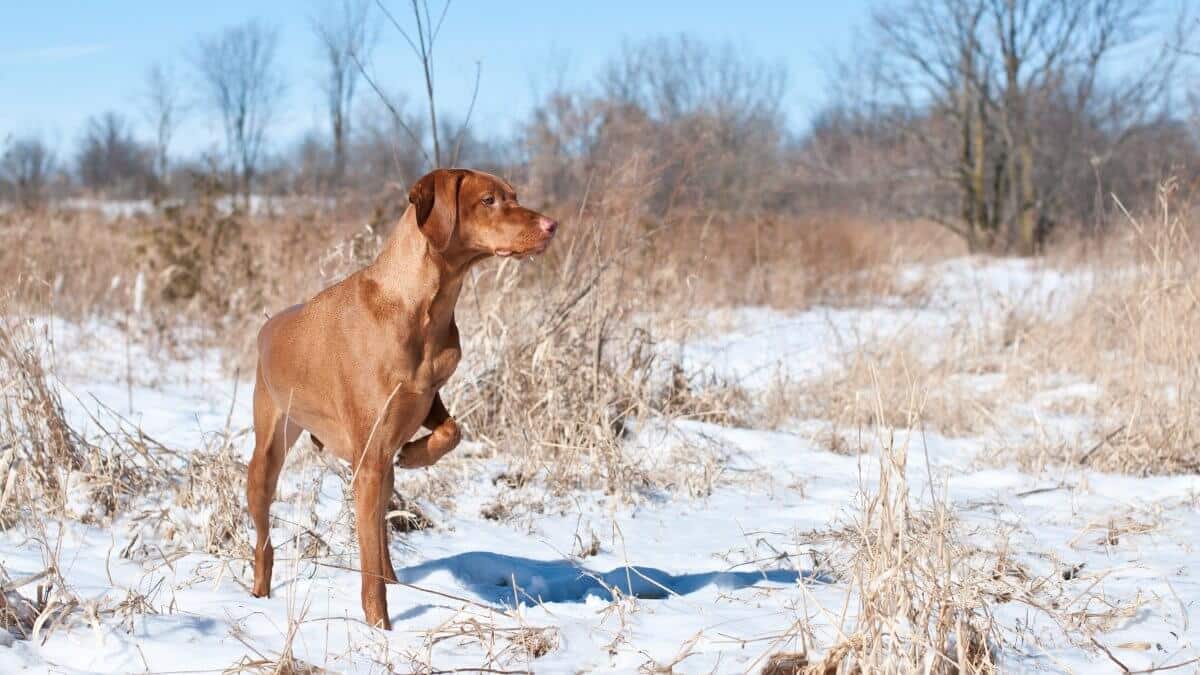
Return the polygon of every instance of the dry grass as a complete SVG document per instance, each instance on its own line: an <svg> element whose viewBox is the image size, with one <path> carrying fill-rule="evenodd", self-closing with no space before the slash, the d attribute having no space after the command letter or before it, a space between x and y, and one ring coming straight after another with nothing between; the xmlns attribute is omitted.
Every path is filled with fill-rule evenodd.
<svg viewBox="0 0 1200 675"><path fill-rule="evenodd" d="M1118 240L1109 243L1105 257L1075 268L1082 274L1095 275L1091 288L1064 316L1047 316L1020 328L1021 361L1011 363L1014 376L1025 379L1065 372L1098 386L1098 396L1072 401L1067 411L1091 420L1090 434L1075 441L1057 440L1010 449L1005 456L1025 462L1070 464L1135 475L1195 473L1200 467L1200 305L1200 249L1195 220L1173 200L1175 185L1169 182L1161 188L1158 212L1144 216L1128 215Z"/></svg>
<svg viewBox="0 0 1200 675"><path fill-rule="evenodd" d="M662 486L662 476L648 475L623 446L631 421L653 415L733 422L746 397L734 386L688 379L660 354L653 335L632 320L639 308L637 290L625 283L629 276L619 257L602 254L605 242L583 238L574 240L557 266L537 271L551 277L539 293L519 282L520 269L504 265L478 284L488 290L465 299L464 324L476 318L479 330L465 339L464 351L477 363L488 364L472 378L453 381L446 391L452 408L470 436L510 460L510 473L526 482L535 477L555 493L597 488L620 496L649 486ZM604 230L593 228L598 238Z"/></svg>
<svg viewBox="0 0 1200 675"><path fill-rule="evenodd" d="M909 455L912 448L897 442L894 433L877 421L886 415L881 395L875 398L879 482L864 482L848 515L826 529L798 534L797 550L824 551L815 567L844 587L845 606L821 606L814 596L805 594L806 616L772 639L761 659L764 674L845 675L868 673L998 673L1001 653L1014 645L1023 650L1045 639L1062 639L1090 650L1098 633L1113 630L1139 613L1140 596L1124 603L1107 596L1099 581L1107 572L1093 575L1076 565L1051 564L1046 572L1037 575L1015 559L1006 534L998 530L991 545L976 525L967 525L936 480L915 492L910 486ZM1151 531L1155 523L1129 518L1088 524L1075 540L1102 547L1117 546L1122 536ZM1007 603L1020 603L1029 625L1002 625L993 617L997 607ZM1042 616L1059 629L1056 637L1028 630ZM822 645L810 617L831 625L833 638ZM917 418L909 418L903 428L918 427ZM800 651L779 651L784 647L801 647Z"/></svg>
<svg viewBox="0 0 1200 675"><path fill-rule="evenodd" d="M163 485L162 458L148 453L144 444L115 443L105 448L86 439L68 423L61 396L43 360L48 341L36 323L0 314L0 377L6 383L0 401L0 472L4 475L0 504L0 526L9 527L24 519L66 515L87 523L107 523L133 498L155 491ZM102 431L109 431L96 419Z"/></svg>
<svg viewBox="0 0 1200 675"><path fill-rule="evenodd" d="M1187 208L1174 200L1174 183L1163 185L1156 213L1127 216L1100 251L1083 257L1077 250L1056 253L1044 262L1066 275L1074 286L1055 310L1034 305L1008 307L998 319L981 306L963 305L957 324L931 348L929 336L908 330L852 348L824 375L801 382L777 381L753 415L757 424L774 427L798 420L815 419L829 422L828 447L839 452L858 452L862 447L836 431L909 425L950 436L977 436L987 439L996 462L1017 464L1036 473L1048 465L1072 465L1137 475L1193 473L1200 469L1200 317L1200 225ZM1065 435L1056 429L1056 417L1065 416L1085 430ZM1084 388L1082 392L1062 389L1067 382Z"/></svg>
<svg viewBox="0 0 1200 675"><path fill-rule="evenodd" d="M70 472L83 469L87 452L82 440L67 423L59 395L48 380L37 346L30 338L34 329L27 323L6 318L0 329L0 368L5 382L2 418L5 441L3 445L4 492L0 497L0 522L7 528L19 521L21 505L41 503L64 505L67 497L66 487Z"/></svg>
<svg viewBox="0 0 1200 675"><path fill-rule="evenodd" d="M710 212L685 215L650 240L641 264L649 278L658 280L656 291L673 302L701 303L706 306L764 305L794 310L817 304L840 306L863 304L900 293L895 272L902 265L946 258L964 253L959 243L938 226L922 222L880 222L840 213L811 214L800 217L776 215L726 221Z"/></svg>
<svg viewBox="0 0 1200 675"><path fill-rule="evenodd" d="M918 335L902 334L850 351L841 366L812 381L782 383L763 401L731 382L689 376L662 346L668 329L713 306L750 303L800 309L814 304L851 305L904 295L895 271L902 265L954 253L954 246L922 225L886 225L830 215L805 221L753 220L737 228L690 214L666 224L651 222L618 192L578 208L552 253L534 263L494 262L477 270L459 302L467 360L444 394L473 443L447 459L448 470L403 476L405 489L444 508L454 501L457 470L494 458L506 461L500 496L484 509L496 520L538 516L550 500L596 489L624 500L659 490L708 495L720 477L720 464L706 447L690 448L665 470L630 452L629 436L636 421L698 419L732 426L817 418L829 424L832 449L861 451L838 432L925 429L952 436L985 435L1009 444L997 456L1030 467L1051 461L1138 474L1195 472L1200 464L1200 254L1189 214L1174 212L1167 187L1156 219L1129 218L1125 246L1110 245L1104 258L1053 262L1096 278L1091 290L1061 316L1016 314L984 335L951 331L945 349L927 350ZM104 524L126 514L175 548L157 552L135 538L119 555L147 558L197 550L244 564L248 551L240 430L227 428L199 448L169 449L114 414L92 419L102 438L85 439L72 428L42 350L46 340L23 315L104 316L173 351L211 344L224 348L230 368L249 373L249 345L262 313L294 302L372 259L385 232L350 219L334 226L311 216L227 216L203 203L152 218L112 223L91 215L0 214L0 270L13 295L0 327L0 373L5 383L0 418L0 525L14 528L63 518ZM878 487L864 487L850 519L820 536L833 547L829 566L858 603L829 645L812 644L810 625L794 625L775 646L799 640L805 651L764 657L765 672L845 673L874 672L985 673L995 671L997 651L1010 641L988 612L996 603L1017 602L1054 615L1075 639L1128 614L1129 606L1098 614L1062 604L1066 580L1032 576L1006 555L967 543L961 522L941 494L916 499L907 485L908 450L882 437ZM428 669L433 646L447 641L480 649L491 666L526 665L560 647L557 630L467 612L428 632L410 665ZM1089 438L1040 444L1003 436L1016 404L1030 399L1063 375L1097 385L1100 394L1055 411L1094 419ZM143 597L89 609L48 570L55 587L26 600L5 584L0 623L26 637L39 619L52 625L89 616L129 616L152 610ZM318 672L285 652L237 662L233 672ZM1080 535L1107 545L1154 525L1132 520L1100 523ZM389 510L396 530L409 531L435 525L399 493ZM313 529L293 541L299 559L332 555L324 534ZM85 265L66 265L60 252L81 238L93 244ZM147 495L163 495L180 510L141 509ZM600 548L594 534L578 541L581 556Z"/></svg>
<svg viewBox="0 0 1200 675"><path fill-rule="evenodd" d="M907 474L907 449L888 441L879 457L879 482L876 490L864 489L852 521L839 535L845 561L839 566L859 604L853 624L838 627L839 639L818 659L804 667L803 673L994 673L995 638L986 593L990 575L978 566L974 550L964 544L957 520L943 496L922 507L910 497Z"/></svg>
<svg viewBox="0 0 1200 675"><path fill-rule="evenodd" d="M515 666L528 667L538 659L558 649L562 639L557 628L528 625L517 615L507 613L501 614L465 608L454 616L423 633L424 643L408 655L412 672L438 672L434 650L449 645L474 647L484 655L479 669L488 672L529 672L518 670L507 670Z"/></svg>
<svg viewBox="0 0 1200 675"><path fill-rule="evenodd" d="M245 558L252 554L245 514L245 491L247 467L238 457L239 453L232 443L220 442L215 449L209 448L197 449L191 453L175 487L173 501L179 507L194 514L195 525L189 528L190 538L205 552Z"/></svg>
<svg viewBox="0 0 1200 675"><path fill-rule="evenodd" d="M71 520L108 527L123 516L132 536L111 555L145 563L146 576L197 550L217 557L223 568L232 562L234 576L247 577L251 550L244 498L246 468L237 451L247 430L230 430L208 435L204 447L182 450L169 448L114 411L106 409L88 414L94 437L88 440L68 422L57 384L49 371L36 323L6 315L0 323L0 374L6 383L0 408L0 470L4 476L0 501L4 528L19 528L29 546L40 548L48 565L42 573L12 582L0 566L0 626L15 638L44 640L52 631L86 626L97 630L101 621L116 620L130 632L137 616L156 613L161 604L135 588L118 588L96 599L81 599L60 574L58 537L63 535L53 524ZM243 658L228 672L324 673L286 653L279 658ZM326 548L296 545L300 558L318 558L331 554ZM415 507L396 519L407 526L424 518ZM19 589L37 583L33 598L22 595ZM292 463L312 461L310 456L293 456ZM162 588L161 580L149 586L155 594Z"/></svg>
<svg viewBox="0 0 1200 675"><path fill-rule="evenodd" d="M900 429L913 420L922 428L949 436L973 436L995 427L997 411L1006 404L1005 390L985 390L980 383L982 374L965 355L937 353L923 344L929 337L906 333L878 340L849 352L841 364L826 374L800 384L782 384L770 395L781 398L773 404L798 418L830 421L834 428L859 429L877 424Z"/></svg>
<svg viewBox="0 0 1200 675"><path fill-rule="evenodd" d="M748 422L751 399L736 384L686 375L659 345L668 330L693 322L695 312L714 305L754 303L797 308L815 303L852 304L893 291L896 265L954 251L943 234L924 224L888 225L832 214L800 220L766 216L726 223L719 214L676 210L666 223L647 216L641 199L656 177L635 166L614 173L581 203L552 209L566 216L562 237L549 254L533 263L491 262L475 271L458 306L468 360L444 393L470 438L480 440L489 454L509 458L511 472L536 480L557 495L595 487L624 497L647 489L668 488L703 494L710 490L713 472L702 462L687 464L681 473L651 472L622 449L629 421L654 415L737 424ZM109 222L98 214L10 213L0 217L0 276L7 275L19 311L52 313L77 320L98 316L119 320L125 331L173 356L205 345L221 348L230 371L245 373L253 369L251 345L263 315L300 300L371 260L387 235L383 222L398 215L394 194L373 210L333 221L315 212L249 216L222 212L214 196L201 191L195 203L170 208L153 215ZM65 265L59 253L81 239L96 242L101 255L89 256L86 267Z"/></svg>

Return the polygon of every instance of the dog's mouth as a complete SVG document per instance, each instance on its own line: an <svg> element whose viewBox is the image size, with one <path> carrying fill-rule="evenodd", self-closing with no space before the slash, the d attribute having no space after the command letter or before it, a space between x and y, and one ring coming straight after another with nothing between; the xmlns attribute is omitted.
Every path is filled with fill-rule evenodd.
<svg viewBox="0 0 1200 675"><path fill-rule="evenodd" d="M514 258L521 259L530 257L544 253L547 249L554 236L550 236L532 247L524 250L520 250L505 248L499 248L494 251L495 256L505 258Z"/></svg>

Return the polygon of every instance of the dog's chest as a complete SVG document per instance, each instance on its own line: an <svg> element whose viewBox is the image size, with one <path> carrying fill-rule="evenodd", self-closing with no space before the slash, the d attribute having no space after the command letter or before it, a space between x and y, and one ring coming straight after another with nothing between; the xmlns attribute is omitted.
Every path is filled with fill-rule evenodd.
<svg viewBox="0 0 1200 675"><path fill-rule="evenodd" d="M416 384L419 389L436 391L441 388L454 372L461 358L461 349L456 325L451 323L445 331L438 334L430 335L427 341L421 346L417 367L415 368Z"/></svg>
<svg viewBox="0 0 1200 675"><path fill-rule="evenodd" d="M427 352L418 371L418 382L423 388L440 389L455 371L461 357L461 350L456 339L452 344L435 346Z"/></svg>

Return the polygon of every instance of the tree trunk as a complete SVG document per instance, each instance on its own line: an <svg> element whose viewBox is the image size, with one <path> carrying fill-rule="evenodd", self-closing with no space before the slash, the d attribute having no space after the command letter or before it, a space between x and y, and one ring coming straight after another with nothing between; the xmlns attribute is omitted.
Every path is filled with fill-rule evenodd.
<svg viewBox="0 0 1200 675"><path fill-rule="evenodd" d="M252 187L253 173L252 168L248 165L244 167L241 178L241 191L243 195L243 201L245 212L249 215L251 208Z"/></svg>
<svg viewBox="0 0 1200 675"><path fill-rule="evenodd" d="M332 181L335 188L340 188L344 184L346 160L345 137L345 125L342 112L334 112L333 121L334 161Z"/></svg>
<svg viewBox="0 0 1200 675"><path fill-rule="evenodd" d="M1038 247L1037 234L1038 213L1033 172L1034 166L1032 143L1027 132L1024 132L1018 154L1018 161L1021 178L1018 211L1016 220L1017 226L1015 246L1017 253L1024 256L1036 255Z"/></svg>

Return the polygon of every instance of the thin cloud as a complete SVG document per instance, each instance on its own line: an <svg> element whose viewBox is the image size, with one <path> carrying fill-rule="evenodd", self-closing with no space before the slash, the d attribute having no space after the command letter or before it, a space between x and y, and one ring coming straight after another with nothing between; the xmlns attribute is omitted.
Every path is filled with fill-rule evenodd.
<svg viewBox="0 0 1200 675"><path fill-rule="evenodd" d="M0 63L15 64L56 64L88 56L107 50L111 45L104 43L94 43L92 44L79 44L59 45L34 49L11 52L0 56Z"/></svg>

